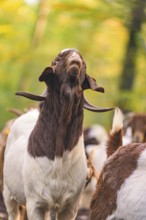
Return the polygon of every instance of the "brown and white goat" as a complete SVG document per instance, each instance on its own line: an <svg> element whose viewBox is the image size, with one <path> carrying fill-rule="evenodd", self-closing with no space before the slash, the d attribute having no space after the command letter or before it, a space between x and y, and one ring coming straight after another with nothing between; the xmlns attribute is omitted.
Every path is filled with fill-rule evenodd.
<svg viewBox="0 0 146 220"><path fill-rule="evenodd" d="M146 220L146 143L132 143L125 146L121 146L122 135L121 130L122 128L121 117L117 115L117 120L113 127L112 133L109 139L108 146L109 150L108 153L109 157L106 162L99 179L97 186L96 191L91 203L91 214L90 219L93 220L121 220L119 219L128 220Z"/></svg>
<svg viewBox="0 0 146 220"><path fill-rule="evenodd" d="M124 124L124 136L125 134L125 137L128 132L132 133L130 135L131 142L135 142L140 143L146 142L146 113L137 113L132 112L125 115Z"/></svg>
<svg viewBox="0 0 146 220"><path fill-rule="evenodd" d="M26 204L26 207L29 220L44 220L46 212L52 210L56 215L58 220L71 220L75 219L78 207L79 199L82 191L84 187L87 173L87 166L85 153L84 149L83 134L82 128L83 124L83 107L92 111L107 111L112 109L104 109L90 105L84 98L83 91L86 89L103 92L103 88L98 86L95 80L86 74L86 66L82 57L78 51L74 49L67 49L62 51L55 59L50 67L47 67L39 77L39 81L46 83L47 89L43 96L37 96L32 94L20 92L16 94L35 100L41 101L40 107L39 111L33 110L19 117L11 127L6 149L5 153L4 168L4 196L5 202L9 216L9 220L14 220L18 213L18 204Z"/></svg>

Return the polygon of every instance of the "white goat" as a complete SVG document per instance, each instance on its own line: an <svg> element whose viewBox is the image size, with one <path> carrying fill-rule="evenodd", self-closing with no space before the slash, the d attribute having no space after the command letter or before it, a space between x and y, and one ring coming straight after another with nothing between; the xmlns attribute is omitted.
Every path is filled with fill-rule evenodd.
<svg viewBox="0 0 146 220"><path fill-rule="evenodd" d="M55 212L58 220L74 220L76 215L80 196L85 184L87 172L86 155L85 157L82 128L83 120L83 107L92 111L107 111L112 109L104 109L90 105L85 99L82 92L86 89L103 92L103 88L98 86L94 80L86 74L86 66L82 57L78 51L74 49L65 49L56 57L51 66L45 69L39 78L40 81L44 81L47 86L47 90L44 96L37 96L27 93L16 93L34 100L42 101L40 105L39 111L33 110L21 116L16 120L11 128L6 148L4 164L4 190L3 195L10 220L14 220L18 214L18 204L26 205L28 217L29 220L44 220L45 213L50 210Z"/></svg>
<svg viewBox="0 0 146 220"><path fill-rule="evenodd" d="M106 147L105 143L106 143L108 136L106 131L104 127L98 124L96 124L84 129L84 135L85 151L88 159L91 163L94 168L95 174L95 176L93 176L85 189L82 194L80 202L80 208L83 209L89 210L90 206L90 204L93 194L95 191L98 178L100 173L107 158Z"/></svg>

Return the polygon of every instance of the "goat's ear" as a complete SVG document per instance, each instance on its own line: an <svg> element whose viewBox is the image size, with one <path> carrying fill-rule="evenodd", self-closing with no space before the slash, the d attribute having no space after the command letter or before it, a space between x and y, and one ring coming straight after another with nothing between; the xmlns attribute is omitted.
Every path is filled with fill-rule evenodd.
<svg viewBox="0 0 146 220"><path fill-rule="evenodd" d="M90 89L95 90L93 91L98 91L104 93L104 88L99 86L98 85L96 82L96 80L92 78L87 74L85 74L85 79L82 85L83 90Z"/></svg>
<svg viewBox="0 0 146 220"><path fill-rule="evenodd" d="M46 81L45 82L51 79L55 72L53 67L47 67L47 69L46 67L40 76L39 79L40 82Z"/></svg>

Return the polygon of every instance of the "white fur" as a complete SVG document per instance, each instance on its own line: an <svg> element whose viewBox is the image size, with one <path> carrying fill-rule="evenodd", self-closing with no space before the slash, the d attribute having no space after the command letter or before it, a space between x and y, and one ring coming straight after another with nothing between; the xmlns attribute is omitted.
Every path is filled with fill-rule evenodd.
<svg viewBox="0 0 146 220"><path fill-rule="evenodd" d="M13 196L14 197L18 197L17 199L22 203L26 202L25 201L24 194L24 188L22 178L22 170L24 157L24 153L25 153L27 149L28 139L30 134L36 123L39 113L37 109L34 109L16 119L11 128L10 127L10 132L8 136L6 150L5 150L4 171L4 182L7 186ZM17 190L19 190L18 195L18 196L17 195Z"/></svg>
<svg viewBox="0 0 146 220"><path fill-rule="evenodd" d="M40 220L44 219L43 213L38 215L37 211L38 206L42 206L46 209L53 209L58 211L62 211L66 207L62 216L58 217L59 220L67 220L74 219L75 214L78 206L79 195L81 194L84 183L86 178L87 172L87 167L85 153L84 154L83 134L80 138L77 144L71 152L65 152L62 158L55 158L55 162L51 160L46 157L38 157L34 158L29 155L27 151L28 139L33 128L36 123L39 113L36 109L23 115L15 121L13 125L10 130L5 154L4 169L4 196L7 209L9 213L13 213L14 218L9 217L9 220L15 220L14 210L16 213L16 208L15 201L21 204L25 204L27 199L27 208L29 220ZM64 216L64 214L67 209L70 209L70 216Z"/></svg>
<svg viewBox="0 0 146 220"><path fill-rule="evenodd" d="M88 133L89 138L96 138L99 143L101 144L97 145L87 145L86 148L86 152L89 157L92 164L97 172L97 174L100 174L101 171L107 158L106 147L105 143L107 139L108 136L106 131L104 127L98 124L94 124L90 129L89 134ZM88 209L90 208L90 204L93 194L94 193L96 189L97 180L94 176L94 178L92 178L90 182L87 186L82 194L80 205L80 208L84 208Z"/></svg>
<svg viewBox="0 0 146 220"><path fill-rule="evenodd" d="M86 148L86 152L90 159L97 172L100 173L104 165L104 163L106 160L107 159L106 146L107 137L108 137L107 133L104 127L100 125L96 124L91 127L91 128L88 135L89 135L89 138L91 138L95 137L100 143L99 145L87 145Z"/></svg>
<svg viewBox="0 0 146 220"><path fill-rule="evenodd" d="M101 171L107 158L106 147L106 145L102 143L99 145L88 145L86 148L87 154L89 155L90 159L91 162L95 169L98 175ZM90 208L90 204L93 194L94 193L96 189L97 180L94 176L94 178L92 178L90 182L86 188L85 189L82 195L81 200L80 207L83 208Z"/></svg>
<svg viewBox="0 0 146 220"><path fill-rule="evenodd" d="M69 153L64 154L63 158L57 158L55 162L44 157L40 158L33 158L26 154L24 165L25 164L23 171L24 181L25 185L30 186L30 188L26 189L26 194L27 192L28 197L35 196L35 190L39 196L38 196L37 200L44 201L48 203L51 209L55 208L56 204L59 207L60 211L65 204L67 200L71 199L76 193L78 188L80 188L79 193L81 192L83 183L84 183L86 176L86 172L87 168L86 163L86 158L81 155L85 155L84 154L82 146L83 140L81 136L79 141L75 148ZM32 191L31 186L34 181L37 181L33 187ZM84 166L80 165L84 162Z"/></svg>
<svg viewBox="0 0 146 220"><path fill-rule="evenodd" d="M98 173L99 172L100 173L104 165L105 160L106 162L107 156L106 149L106 145L102 143L103 144L97 145L88 145L87 150L89 156L90 154L90 156L92 163L96 169Z"/></svg>
<svg viewBox="0 0 146 220"><path fill-rule="evenodd" d="M132 131L131 127L128 127L126 130L126 132L124 136L123 137L123 145L126 145L132 143Z"/></svg>
<svg viewBox="0 0 146 220"><path fill-rule="evenodd" d="M137 167L135 171L127 178L121 187L118 193L117 200L117 208L112 215L107 218L107 220L112 220L113 218L117 219L132 220L145 220L146 218L146 150L144 150L141 154L138 160Z"/></svg>
<svg viewBox="0 0 146 220"><path fill-rule="evenodd" d="M90 130L88 136L89 134L89 138L94 138L95 137L99 143L105 143L105 141L106 141L108 136L107 133L107 132L104 127L98 124L96 124L92 126Z"/></svg>
<svg viewBox="0 0 146 220"><path fill-rule="evenodd" d="M114 117L113 119L112 130L113 133L120 130L121 128L122 130L123 124L123 118L124 118L122 113L120 109L119 108L115 108Z"/></svg>

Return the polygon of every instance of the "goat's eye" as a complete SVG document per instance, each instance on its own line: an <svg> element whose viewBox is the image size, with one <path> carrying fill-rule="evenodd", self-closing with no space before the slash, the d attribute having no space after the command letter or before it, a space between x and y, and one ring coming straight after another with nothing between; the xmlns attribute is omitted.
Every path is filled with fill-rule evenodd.
<svg viewBox="0 0 146 220"><path fill-rule="evenodd" d="M59 61L60 63L60 59L58 59L55 61L56 65Z"/></svg>

